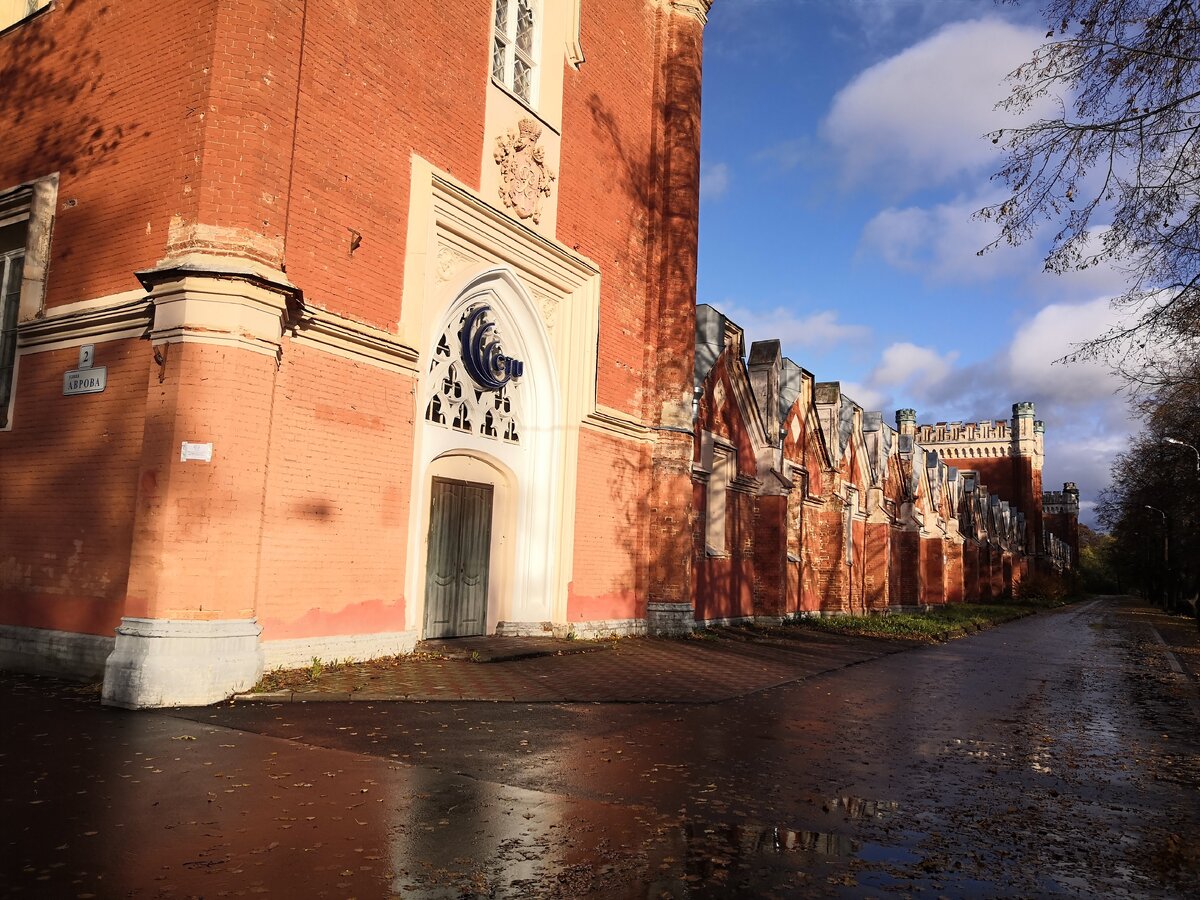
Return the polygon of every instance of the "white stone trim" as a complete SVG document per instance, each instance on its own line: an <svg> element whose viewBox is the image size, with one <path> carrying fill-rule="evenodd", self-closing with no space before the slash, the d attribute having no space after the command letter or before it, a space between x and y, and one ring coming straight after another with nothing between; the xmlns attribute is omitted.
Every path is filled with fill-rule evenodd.
<svg viewBox="0 0 1200 900"><path fill-rule="evenodd" d="M418 364L419 352L414 348L400 341L391 333L316 307L307 307L293 326L291 342L299 346L309 347L366 365L394 372L415 376L419 374Z"/></svg>
<svg viewBox="0 0 1200 900"><path fill-rule="evenodd" d="M264 641L262 645L265 669L269 670L308 667L315 659L327 664L338 662L359 661L409 654L413 652L418 638L416 630L407 631L349 635L337 635Z"/></svg>
<svg viewBox="0 0 1200 900"><path fill-rule="evenodd" d="M279 289L249 280L239 275L230 276L206 272L179 271L164 274L164 281L153 286L154 319L151 331L151 343L196 343L232 346L275 357L279 355L286 308L285 296Z"/></svg>
<svg viewBox="0 0 1200 900"><path fill-rule="evenodd" d="M775 616L767 616L750 615L746 616L724 617L696 620L697 627L704 628L753 624L767 624L778 625L783 621L781 617Z"/></svg>
<svg viewBox="0 0 1200 900"><path fill-rule="evenodd" d="M18 313L18 323L40 315L44 305L47 272L50 261L51 240L55 215L59 182L59 173L53 173L0 192L0 219L5 223L27 221L26 245Z"/></svg>
<svg viewBox="0 0 1200 900"><path fill-rule="evenodd" d="M263 652L258 640L262 628L253 620L179 620L124 617L119 627L114 648L106 663L102 699L104 704L134 709L153 707L207 705L252 688L263 672Z"/></svg>
<svg viewBox="0 0 1200 900"><path fill-rule="evenodd" d="M0 625L0 669L84 681L98 681L103 677L106 659L112 651L115 641L112 637L23 626Z"/></svg>
<svg viewBox="0 0 1200 900"><path fill-rule="evenodd" d="M482 270L459 288L421 345L431 357L440 335L471 305L487 301L499 332L505 336L505 351L525 363L525 374L514 385L521 395L522 431L520 444L454 430L424 419L424 411L433 386L426 375L417 388L419 425L415 433L408 553L406 622L424 623L425 575L427 564L431 478L438 475L493 485L494 491L486 633L492 633L499 621L564 621L566 612L556 609L560 597L565 600L566 585L562 583L560 547L571 532L561 501L567 483L562 474L570 457L562 451L567 429L562 427L562 394L553 349L535 302L518 276L507 265Z"/></svg>
<svg viewBox="0 0 1200 900"><path fill-rule="evenodd" d="M618 619L614 620L589 620L553 625L554 637L568 639L573 635L578 640L600 640L611 638L644 636L648 633L645 619Z"/></svg>
<svg viewBox="0 0 1200 900"><path fill-rule="evenodd" d="M151 323L153 311L151 302L144 292L135 290L53 309L46 316L21 322L18 329L18 354L25 355L68 348L88 343L146 337Z"/></svg>
<svg viewBox="0 0 1200 900"><path fill-rule="evenodd" d="M596 404L595 409L587 414L583 422L584 427L609 434L627 440L633 440L642 443L653 443L654 437L653 430L631 416L616 409Z"/></svg>
<svg viewBox="0 0 1200 900"><path fill-rule="evenodd" d="M680 12L695 18L703 26L707 24L708 14L711 8L712 0L669 0L670 10Z"/></svg>
<svg viewBox="0 0 1200 900"><path fill-rule="evenodd" d="M579 470L579 431L597 408L597 355L599 336L600 274L595 263L546 235L554 232L545 218L536 231L508 216L465 185L414 154L401 312L396 337L401 343L421 350L418 372L428 372L428 358L453 302L482 278L507 271L528 297L528 310L541 321L537 329L528 329L525 338L547 342L560 394L555 438L557 507L553 518L560 524L551 550L558 559L547 568L554 573L536 589L551 597L551 621L565 624L574 557L574 519ZM408 585L410 621L418 621L424 561L419 509L427 501L414 490L410 540L407 568L413 580ZM542 619L543 613L528 608L525 612L514 610L499 618ZM414 479L418 478L424 461L414 456ZM549 465L538 469L544 479L551 470Z"/></svg>
<svg viewBox="0 0 1200 900"><path fill-rule="evenodd" d="M496 636L513 637L540 637L549 636L554 633L554 627L550 621L532 622L501 621L496 624L495 632Z"/></svg>
<svg viewBox="0 0 1200 900"><path fill-rule="evenodd" d="M651 602L647 603L646 624L647 634L654 636L683 636L695 630L694 608L690 602L667 602Z"/></svg>
<svg viewBox="0 0 1200 900"><path fill-rule="evenodd" d="M573 0L570 4L570 17L567 37L566 60L574 69L578 70L586 60L582 45L582 0Z"/></svg>

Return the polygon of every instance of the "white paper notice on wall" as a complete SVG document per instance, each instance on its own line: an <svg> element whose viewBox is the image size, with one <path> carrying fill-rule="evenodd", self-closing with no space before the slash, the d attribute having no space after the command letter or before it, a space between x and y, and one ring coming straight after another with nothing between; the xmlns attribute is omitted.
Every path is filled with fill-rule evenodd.
<svg viewBox="0 0 1200 900"><path fill-rule="evenodd" d="M211 442L207 443L198 443L183 441L181 447L180 462L195 461L201 461L206 463L210 463L212 459L213 445Z"/></svg>

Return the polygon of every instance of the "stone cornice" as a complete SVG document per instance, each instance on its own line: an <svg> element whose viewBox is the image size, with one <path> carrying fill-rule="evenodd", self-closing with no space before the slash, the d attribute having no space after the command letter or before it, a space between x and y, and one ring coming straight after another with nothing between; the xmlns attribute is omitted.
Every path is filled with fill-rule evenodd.
<svg viewBox="0 0 1200 900"><path fill-rule="evenodd" d="M290 317L290 308L302 306L299 291L289 284L266 277L260 273L239 268L234 271L202 265L168 265L136 274L149 292L155 310L150 336L153 343L192 343L231 346L279 358L284 325Z"/></svg>
<svg viewBox="0 0 1200 900"><path fill-rule="evenodd" d="M702 26L707 24L708 14L714 0L670 0L670 7L673 11L677 11L691 16L700 22Z"/></svg>
<svg viewBox="0 0 1200 900"><path fill-rule="evenodd" d="M583 424L595 430L602 431L627 440L633 440L644 443L653 443L654 435L652 430L629 415L614 409L597 404L596 408L584 418Z"/></svg>
<svg viewBox="0 0 1200 900"><path fill-rule="evenodd" d="M417 375L419 354L417 350L401 342L391 333L338 315L323 309L307 307L291 322L292 342L302 346L310 346L328 353L394 372Z"/></svg>
<svg viewBox="0 0 1200 900"><path fill-rule="evenodd" d="M23 353L36 353L89 342L145 337L153 319L152 305L148 297L140 296L130 300L127 294L99 300L88 304L73 304L69 311L57 313L52 310L49 314L20 323L18 327L18 348Z"/></svg>

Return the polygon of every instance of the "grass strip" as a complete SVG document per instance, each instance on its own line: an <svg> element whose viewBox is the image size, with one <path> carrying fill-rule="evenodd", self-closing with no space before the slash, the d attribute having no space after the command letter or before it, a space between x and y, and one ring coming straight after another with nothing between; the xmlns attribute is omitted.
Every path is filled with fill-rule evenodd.
<svg viewBox="0 0 1200 900"><path fill-rule="evenodd" d="M790 626L847 634L942 642L958 636L1029 615L1034 611L1034 606L1018 604L979 604L971 603L936 607L926 612L910 612L881 615L836 615L807 617L788 621Z"/></svg>

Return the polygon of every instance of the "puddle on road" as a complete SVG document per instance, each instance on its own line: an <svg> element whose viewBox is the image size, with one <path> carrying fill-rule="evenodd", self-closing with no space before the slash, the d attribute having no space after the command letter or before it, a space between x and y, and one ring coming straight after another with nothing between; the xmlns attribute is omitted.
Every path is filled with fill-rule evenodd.
<svg viewBox="0 0 1200 900"><path fill-rule="evenodd" d="M809 853L829 857L848 857L856 853L860 845L848 836L836 833L798 830L782 827L760 827L736 825L732 826L685 826L684 832L690 848L704 850L712 846L734 848L741 854Z"/></svg>
<svg viewBox="0 0 1200 900"><path fill-rule="evenodd" d="M850 796L843 796L827 801L823 807L826 812L843 812L847 819L862 820L882 819L888 814L893 813L899 810L899 804L894 801L871 800Z"/></svg>
<svg viewBox="0 0 1200 900"><path fill-rule="evenodd" d="M588 803L482 782L434 783L410 800L404 813L393 819L390 859L395 892L428 900L465 896L644 897L738 897L778 891L790 896L810 885L853 886L856 866L910 866L920 858L913 850L864 841L838 831L773 825L684 820L643 809ZM846 796L829 801L825 806L853 821L875 821L898 809L898 803ZM915 842L921 835L903 832Z"/></svg>

